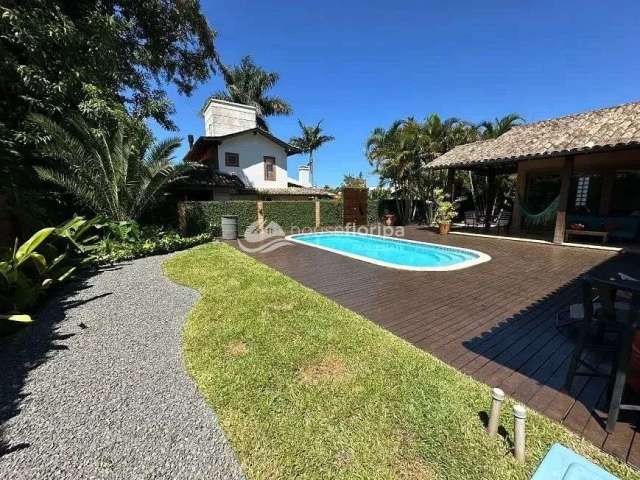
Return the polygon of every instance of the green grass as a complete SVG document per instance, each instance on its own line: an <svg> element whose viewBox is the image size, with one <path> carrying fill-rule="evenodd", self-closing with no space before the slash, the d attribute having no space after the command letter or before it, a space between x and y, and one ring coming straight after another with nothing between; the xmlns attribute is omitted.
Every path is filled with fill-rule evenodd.
<svg viewBox="0 0 640 480"><path fill-rule="evenodd" d="M547 449L556 440L589 457L622 478L640 478L636 472L567 431L564 427L531 411L527 419L528 454L525 466L515 463L506 440L486 437L478 413L489 409L490 389L361 317L226 245L214 243L200 247L168 260L165 273L176 282L198 289L203 295L190 314L183 332L187 366L205 397L216 413L249 478L337 478L352 479L429 478L454 479L528 479ZM513 431L510 401L503 407L502 424L509 433Z"/></svg>

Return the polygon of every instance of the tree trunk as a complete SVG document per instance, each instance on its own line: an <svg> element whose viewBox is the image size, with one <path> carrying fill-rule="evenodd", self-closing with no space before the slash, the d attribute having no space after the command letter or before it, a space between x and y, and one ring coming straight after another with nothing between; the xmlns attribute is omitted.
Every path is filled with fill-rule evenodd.
<svg viewBox="0 0 640 480"><path fill-rule="evenodd" d="M477 214L479 212L477 200L476 195L476 191L474 185L472 173L471 171L468 171L469 180L470 184L470 189L474 206L474 208Z"/></svg>

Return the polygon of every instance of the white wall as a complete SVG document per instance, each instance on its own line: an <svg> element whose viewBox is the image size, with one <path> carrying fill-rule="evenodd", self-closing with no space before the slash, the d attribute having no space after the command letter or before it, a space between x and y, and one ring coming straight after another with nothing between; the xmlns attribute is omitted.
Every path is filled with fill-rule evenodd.
<svg viewBox="0 0 640 480"><path fill-rule="evenodd" d="M287 175L287 156L284 148L271 141L259 134L248 133L224 140L218 147L219 171L230 173L236 173L246 185L255 187L286 188L288 184ZM266 181L264 177L264 156L270 156L276 158L276 181ZM237 153L239 157L239 167L226 167L225 162L225 152Z"/></svg>
<svg viewBox="0 0 640 480"><path fill-rule="evenodd" d="M203 114L205 122L205 134L208 136L222 136L241 131L251 129L256 127L256 112L254 107L213 99L208 102Z"/></svg>
<svg viewBox="0 0 640 480"><path fill-rule="evenodd" d="M298 180L300 184L306 187L310 187L311 186L310 175L310 167L306 165L300 165L298 171Z"/></svg>

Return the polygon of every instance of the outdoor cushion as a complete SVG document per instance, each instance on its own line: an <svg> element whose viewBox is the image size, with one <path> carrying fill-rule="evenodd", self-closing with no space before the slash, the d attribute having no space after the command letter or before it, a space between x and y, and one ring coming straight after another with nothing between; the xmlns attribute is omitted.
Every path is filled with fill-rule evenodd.
<svg viewBox="0 0 640 480"><path fill-rule="evenodd" d="M640 225L640 218L631 216L627 217L620 216L618 217L611 217L607 218L607 221L620 227L609 232L612 238L617 238L627 240L633 240L638 236L638 232Z"/></svg>
<svg viewBox="0 0 640 480"><path fill-rule="evenodd" d="M585 458L577 454L571 450L557 443L551 447L538 467L531 480L618 480L618 478L612 475L603 469L595 465Z"/></svg>
<svg viewBox="0 0 640 480"><path fill-rule="evenodd" d="M577 214L571 214L567 216L567 221L569 225L576 223L583 224L585 230L598 231L605 231L609 232L609 237L622 240L632 240L637 237L640 229L640 217L636 216L605 216Z"/></svg>

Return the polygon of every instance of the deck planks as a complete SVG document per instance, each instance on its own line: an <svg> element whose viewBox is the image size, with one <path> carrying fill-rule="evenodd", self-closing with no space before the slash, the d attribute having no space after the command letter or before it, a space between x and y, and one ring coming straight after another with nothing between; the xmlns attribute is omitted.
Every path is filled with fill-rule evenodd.
<svg viewBox="0 0 640 480"><path fill-rule="evenodd" d="M501 387L510 395L551 418L561 422L599 447L635 466L640 466L640 439L636 431L638 415L623 414L615 432L609 435L604 431L606 382L601 379L578 377L569 395L561 390L574 344L574 338L555 328L556 313L580 299L579 277L587 272L610 276L619 270L640 276L640 255L485 238L452 235L441 237L418 227L406 228L406 238L483 251L492 257L492 261L462 270L446 272L420 272L402 271L378 266L307 246L296 244L265 254L253 254L257 259L367 318L484 383Z"/></svg>

